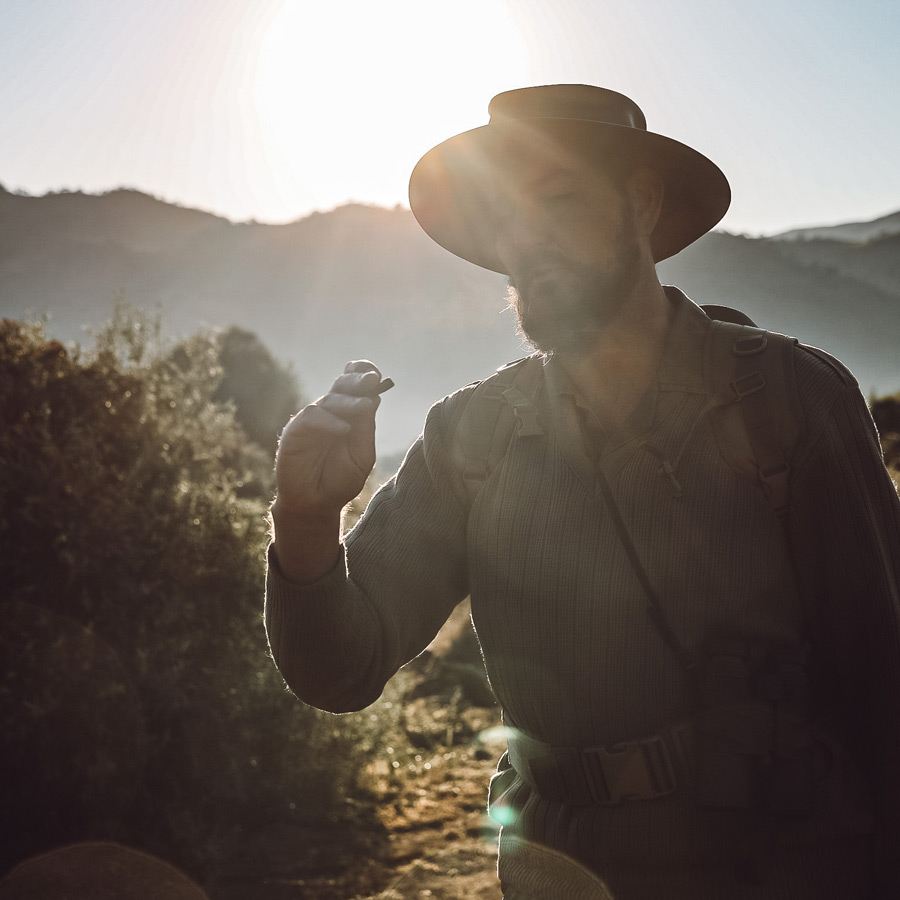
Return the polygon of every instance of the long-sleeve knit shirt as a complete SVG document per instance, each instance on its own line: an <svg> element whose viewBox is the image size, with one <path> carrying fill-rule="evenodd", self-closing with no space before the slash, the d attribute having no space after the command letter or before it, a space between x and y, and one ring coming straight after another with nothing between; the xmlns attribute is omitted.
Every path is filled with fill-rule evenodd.
<svg viewBox="0 0 900 900"><path fill-rule="evenodd" d="M655 734L697 712L693 685L649 618L644 595L596 483L597 469L606 478L669 622L683 644L696 651L713 637L732 636L786 643L813 640L818 688L828 694L837 736L849 753L822 786L815 816L779 825L779 846L804 847L875 831L878 881L884 896L900 896L900 503L881 459L877 434L858 387L844 370L799 347L794 351L798 392L806 427L792 464L787 536L757 483L734 469L719 451L701 360L710 320L683 295L669 291L676 308L655 384L621 433L608 435L598 449L582 428L578 398L548 365L541 398L545 434L515 439L471 505L452 451L451 423L474 389L472 385L436 404L397 475L376 494L358 525L346 536L343 562L314 586L290 586L270 564L265 617L274 658L290 688L311 705L334 711L359 710L377 699L389 677L429 643L456 604L468 594L489 677L508 723L549 744L579 747L604 746ZM607 806L563 807L520 783L514 792L523 835L565 852L601 874L609 867L726 866L741 827L738 818L696 809L688 789L658 799ZM675 465L674 479L660 476L660 454Z"/></svg>

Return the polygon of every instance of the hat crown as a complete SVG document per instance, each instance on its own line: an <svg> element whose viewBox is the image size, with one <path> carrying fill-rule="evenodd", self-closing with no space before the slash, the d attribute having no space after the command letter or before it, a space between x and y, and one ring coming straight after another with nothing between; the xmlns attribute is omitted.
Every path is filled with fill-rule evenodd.
<svg viewBox="0 0 900 900"><path fill-rule="evenodd" d="M669 137L648 131L643 111L629 98L613 90L582 84L559 84L526 87L497 94L489 104L490 123L460 133L435 146L419 160L410 178L410 206L421 227L437 242L456 255L496 272L506 272L506 266L498 255L494 202L497 174L507 164L508 154L535 143L542 147L557 146L597 166L614 165L622 159L649 166L662 177L665 188L663 204L650 244L655 262L671 257L712 228L727 211L731 195L727 180L717 165L697 151Z"/></svg>
<svg viewBox="0 0 900 900"><path fill-rule="evenodd" d="M641 109L629 98L615 91L590 85L574 84L558 84L528 87L504 92L497 95L491 100L488 109L491 124L516 119L541 118L552 118L586 120L646 130L646 119Z"/></svg>

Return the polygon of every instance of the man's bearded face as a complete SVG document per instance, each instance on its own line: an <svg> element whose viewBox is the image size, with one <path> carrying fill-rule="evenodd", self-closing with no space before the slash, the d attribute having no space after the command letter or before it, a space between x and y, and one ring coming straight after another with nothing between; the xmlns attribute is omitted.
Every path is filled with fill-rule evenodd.
<svg viewBox="0 0 900 900"><path fill-rule="evenodd" d="M546 352L578 351L590 343L593 337L604 328L625 303L638 278L639 248L631 236L624 232L620 237L613 262L608 265L578 265L568 261L550 261L545 257L536 259L533 268L526 262L523 268L510 275L508 298L520 331L536 349Z"/></svg>
<svg viewBox="0 0 900 900"><path fill-rule="evenodd" d="M639 277L641 252L632 210L624 194L607 175L582 166L560 164L559 159L536 156L518 167L508 184L499 210L497 250L510 275L510 304L516 314L520 330L537 349L547 352L563 352L581 349L612 320L626 302Z"/></svg>

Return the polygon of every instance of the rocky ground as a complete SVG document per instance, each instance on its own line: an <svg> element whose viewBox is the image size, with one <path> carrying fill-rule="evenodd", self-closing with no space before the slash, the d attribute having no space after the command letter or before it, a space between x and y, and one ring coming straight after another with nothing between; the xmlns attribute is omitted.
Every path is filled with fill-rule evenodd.
<svg viewBox="0 0 900 900"><path fill-rule="evenodd" d="M407 734L413 743L434 749L414 757L414 767L399 785L393 800L381 807L380 816L389 833L390 880L385 888L365 900L501 900L496 872L497 825L486 814L487 783L505 746L498 708L486 683L468 617L466 605L460 607L427 652L412 664L417 676L404 711ZM389 794L391 789L383 771L375 788Z"/></svg>
<svg viewBox="0 0 900 900"><path fill-rule="evenodd" d="M503 752L488 740L486 745L481 743L460 746L430 758L430 768L418 784L412 779L394 802L383 808L381 815L389 833L389 881L387 887L366 900L409 900L421 898L439 898L443 900L499 900L500 894L496 873L496 827L485 814L486 785L494 766L495 751Z"/></svg>
<svg viewBox="0 0 900 900"><path fill-rule="evenodd" d="M486 788L498 749L495 743L477 741L423 755L416 772L404 777L402 786L389 787L384 775L384 801L378 814L385 831L366 840L365 834L348 837L344 830L326 827L306 830L283 826L274 827L253 837L245 850L256 857L258 874L249 876L242 862L242 876L231 878L225 872L222 881L208 889L212 900L432 900L501 900L496 873L496 827L485 815Z"/></svg>
<svg viewBox="0 0 900 900"><path fill-rule="evenodd" d="M501 900L496 871L497 826L486 815L487 784L505 745L498 709L487 686L464 609L460 609L432 646L403 672L402 711L398 717L397 748L389 747L371 763L363 779L376 802L378 823L374 829L349 832L345 827L324 825L306 829L281 824L250 837L237 864L241 873L224 871L208 889L212 900L468 900ZM254 871L247 870L247 858L255 859Z"/></svg>

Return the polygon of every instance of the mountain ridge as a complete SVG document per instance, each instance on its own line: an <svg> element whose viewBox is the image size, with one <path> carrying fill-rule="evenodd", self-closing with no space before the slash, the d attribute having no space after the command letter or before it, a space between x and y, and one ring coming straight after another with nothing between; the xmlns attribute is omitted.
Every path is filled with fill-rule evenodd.
<svg viewBox="0 0 900 900"><path fill-rule="evenodd" d="M889 236L900 234L900 211L870 220L849 222L833 225L815 226L793 229L770 236L774 239L789 241L803 241L813 239L821 239L835 241L845 241L862 242Z"/></svg>
<svg viewBox="0 0 900 900"><path fill-rule="evenodd" d="M255 332L280 359L291 363L307 396L323 393L349 358L372 358L398 385L384 400L379 416L379 452L401 452L418 433L428 407L437 399L527 351L505 306L506 279L453 257L423 234L408 209L349 204L283 224L236 223L214 214L172 204L127 188L97 196L73 192L33 197L0 190L0 315L15 319L50 313L49 333L65 341L82 339L84 324L98 324L109 316L113 298L120 295L133 305L160 311L165 332L172 335L237 325ZM900 388L900 234L864 242L754 238L714 231L658 267L662 281L679 285L696 303L717 303L741 308L763 327L789 333L832 352L852 368L866 392L892 393Z"/></svg>

